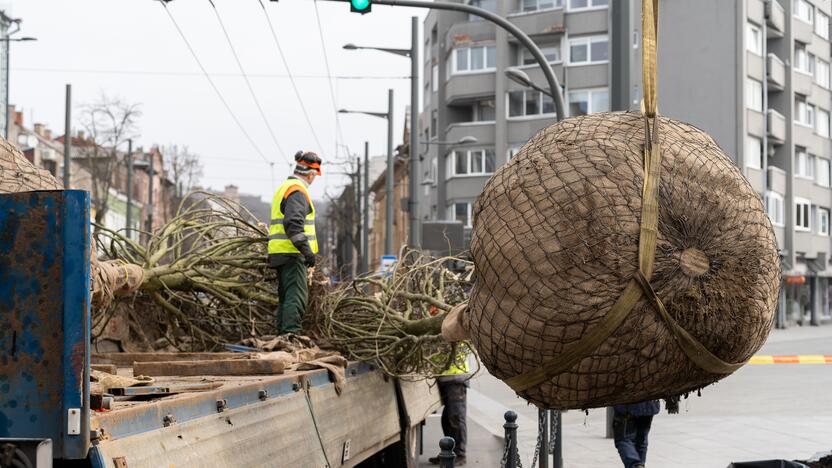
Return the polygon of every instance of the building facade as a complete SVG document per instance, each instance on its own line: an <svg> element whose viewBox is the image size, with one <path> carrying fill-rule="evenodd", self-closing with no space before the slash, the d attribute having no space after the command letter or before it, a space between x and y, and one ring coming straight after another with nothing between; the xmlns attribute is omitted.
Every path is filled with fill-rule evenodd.
<svg viewBox="0 0 832 468"><path fill-rule="evenodd" d="M763 199L775 229L785 280L776 323L818 323L830 320L830 210L832 206L830 115L832 108L830 21L832 10L829 0L727 0L667 1L660 1L659 50L659 107L661 114L691 123L709 133L738 166ZM521 67L540 86L546 83L536 63L509 35L488 22L479 21L462 13L433 11L424 20L424 104L420 122L420 136L435 143L423 149L421 219L458 220L472 227L472 206L489 176L534 134L554 121L554 104L546 96L509 81L504 74L507 67ZM636 0L473 0L475 4L503 15L529 35L549 59L563 87L568 114L572 116L591 112L638 109L641 96L641 2ZM477 138L476 144L454 144L467 135Z"/></svg>

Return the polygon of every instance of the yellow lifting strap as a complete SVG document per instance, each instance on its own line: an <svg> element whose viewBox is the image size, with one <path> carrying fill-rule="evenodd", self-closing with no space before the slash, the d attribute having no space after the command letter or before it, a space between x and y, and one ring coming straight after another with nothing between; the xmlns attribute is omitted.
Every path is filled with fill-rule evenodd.
<svg viewBox="0 0 832 468"><path fill-rule="evenodd" d="M519 393L536 386L566 371L593 352L621 325L632 309L645 296L658 312L672 333L676 341L689 359L705 371L716 374L730 374L745 363L727 363L712 353L677 323L670 315L650 284L653 270L658 230L658 192L661 176L661 159L657 94L657 64L658 0L643 0L642 4L643 84L644 95L641 108L645 123L644 174L639 244L639 269L609 311L589 332L578 341L565 346L557 357L545 361L538 367L504 380L512 389Z"/></svg>

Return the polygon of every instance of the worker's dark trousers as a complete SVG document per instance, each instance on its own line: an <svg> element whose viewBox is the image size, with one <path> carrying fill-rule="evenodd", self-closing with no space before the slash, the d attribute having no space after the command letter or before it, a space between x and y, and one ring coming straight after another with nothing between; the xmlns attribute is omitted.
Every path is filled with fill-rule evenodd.
<svg viewBox="0 0 832 468"><path fill-rule="evenodd" d="M289 333L302 334L302 328L301 323L308 299L307 269L301 256L291 259L284 265L277 267L278 273L278 297L279 301L278 312L278 330L280 334Z"/></svg>
<svg viewBox="0 0 832 468"><path fill-rule="evenodd" d="M442 414L441 422L444 435L453 438L455 442L454 452L459 457L465 457L466 453L467 431L466 413L467 409L466 401L467 397L467 382L446 381L444 382L440 380L438 383L441 399L444 406Z"/></svg>
<svg viewBox="0 0 832 468"><path fill-rule="evenodd" d="M653 416L633 416L617 413L614 414L613 424L614 442L625 468L632 468L632 467L646 464L646 460L648 443L648 436L651 426Z"/></svg>

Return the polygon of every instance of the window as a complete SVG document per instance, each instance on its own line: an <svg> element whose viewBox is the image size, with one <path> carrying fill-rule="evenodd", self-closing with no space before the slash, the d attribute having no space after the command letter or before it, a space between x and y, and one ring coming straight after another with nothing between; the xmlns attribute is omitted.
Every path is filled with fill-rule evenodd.
<svg viewBox="0 0 832 468"><path fill-rule="evenodd" d="M806 0L794 0L792 4L793 6L793 16L809 24L813 24L814 14L814 7Z"/></svg>
<svg viewBox="0 0 832 468"><path fill-rule="evenodd" d="M746 78L746 108L756 111L761 112L763 111L763 87L761 82L750 78Z"/></svg>
<svg viewBox="0 0 832 468"><path fill-rule="evenodd" d="M569 6L569 10L579 10L599 8L603 8L607 6L610 0L569 0L568 4Z"/></svg>
<svg viewBox="0 0 832 468"><path fill-rule="evenodd" d="M519 152L520 151L520 147L513 147L508 149L507 154L507 161L509 161L513 159Z"/></svg>
<svg viewBox="0 0 832 468"><path fill-rule="evenodd" d="M451 220L460 222L466 227L472 227L471 203L456 203L450 206L449 212Z"/></svg>
<svg viewBox="0 0 832 468"><path fill-rule="evenodd" d="M521 11L526 12L538 11L551 9L556 8L561 8L563 5L563 0L520 0L520 7Z"/></svg>
<svg viewBox="0 0 832 468"><path fill-rule="evenodd" d="M478 122L492 122L496 120L496 115L495 100L483 100L475 103L473 107L473 121Z"/></svg>
<svg viewBox="0 0 832 468"><path fill-rule="evenodd" d="M830 137L830 113L827 111L821 109L817 109L815 114L816 126L815 124L816 133L824 137Z"/></svg>
<svg viewBox="0 0 832 468"><path fill-rule="evenodd" d="M805 44L795 42L794 55L794 70L807 74L814 75L816 58L813 54L807 52Z"/></svg>
<svg viewBox="0 0 832 468"><path fill-rule="evenodd" d="M561 56L561 48L559 44L555 45L541 46L540 50L549 63L558 63L562 61ZM536 65L537 62L533 56L524 46L519 49L518 60L518 66L531 65Z"/></svg>
<svg viewBox="0 0 832 468"><path fill-rule="evenodd" d="M508 96L509 104L508 109L509 113L509 117L518 117L554 114L554 102L552 98L540 92L531 90L521 90L519 91L509 91Z"/></svg>
<svg viewBox="0 0 832 468"><path fill-rule="evenodd" d="M795 231L807 231L811 230L810 217L811 207L811 203L809 200L795 197Z"/></svg>
<svg viewBox="0 0 832 468"><path fill-rule="evenodd" d="M433 187L437 185L438 175L438 161L435 157L431 159L430 170L430 179L432 183Z"/></svg>
<svg viewBox="0 0 832 468"><path fill-rule="evenodd" d="M766 211L773 225L778 226L783 226L785 221L784 200L781 194L774 192L766 192L765 199Z"/></svg>
<svg viewBox="0 0 832 468"><path fill-rule="evenodd" d="M821 59L816 59L815 72L815 82L819 85L825 88L830 88L830 63Z"/></svg>
<svg viewBox="0 0 832 468"><path fill-rule="evenodd" d="M744 150L745 158L745 165L751 168L762 169L762 159L763 155L762 146L762 140L759 138L751 136L746 136L745 151Z"/></svg>
<svg viewBox="0 0 832 468"><path fill-rule="evenodd" d="M569 116L575 116L585 115L591 113L609 111L609 93L607 89L599 90L587 90L571 91L569 94Z"/></svg>
<svg viewBox="0 0 832 468"><path fill-rule="evenodd" d="M803 148L795 148L795 175L803 178L814 179L814 169L815 163L814 156L807 153L807 151Z"/></svg>
<svg viewBox="0 0 832 468"><path fill-rule="evenodd" d="M431 89L434 93L438 91L438 83L439 79L438 78L439 74L438 69L438 65L433 65L432 68L431 85Z"/></svg>
<svg viewBox="0 0 832 468"><path fill-rule="evenodd" d="M604 63L608 61L608 36L596 36L594 37L586 37L571 39L569 41L569 64L574 65L600 63Z"/></svg>
<svg viewBox="0 0 832 468"><path fill-rule="evenodd" d="M757 55L762 56L763 52L763 38L761 30L758 26L752 23L747 23L747 27L746 30L747 34L746 38L747 44L747 50Z"/></svg>
<svg viewBox="0 0 832 468"><path fill-rule="evenodd" d="M824 13L817 9L815 20L815 33L828 41L829 35L830 17Z"/></svg>
<svg viewBox="0 0 832 468"><path fill-rule="evenodd" d="M818 157L816 160L817 164L816 171L816 183L821 186L828 187L830 186L830 160L828 159Z"/></svg>
<svg viewBox="0 0 832 468"><path fill-rule="evenodd" d="M817 212L818 216L818 235L829 236L829 221L830 213L829 209L823 208L818 208Z"/></svg>
<svg viewBox="0 0 832 468"><path fill-rule="evenodd" d="M815 122L815 106L806 102L806 97L795 94L796 122L800 124L814 128Z"/></svg>
<svg viewBox="0 0 832 468"><path fill-rule="evenodd" d="M435 109L431 111L430 132L430 136L434 138L437 134L438 119L437 114L437 110Z"/></svg>
<svg viewBox="0 0 832 468"><path fill-rule="evenodd" d="M496 160L494 151L489 149L483 149L479 150L474 150L464 151L466 150L454 151L451 155L453 161L452 165L453 171L450 173L455 176L464 175L484 175L493 173L496 165Z"/></svg>
<svg viewBox="0 0 832 468"><path fill-rule="evenodd" d="M463 47L454 49L452 54L453 58L451 62L453 66L449 73L453 74L471 72L476 72L488 70L492 70L496 68L496 46L477 46L475 47Z"/></svg>

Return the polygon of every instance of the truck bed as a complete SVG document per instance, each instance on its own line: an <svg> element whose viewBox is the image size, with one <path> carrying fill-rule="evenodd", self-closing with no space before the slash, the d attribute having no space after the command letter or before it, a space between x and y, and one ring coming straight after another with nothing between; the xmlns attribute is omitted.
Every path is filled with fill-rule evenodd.
<svg viewBox="0 0 832 468"><path fill-rule="evenodd" d="M117 397L110 411L97 411L92 414L93 446L90 454L95 466L119 467L156 466L280 466L294 467L353 466L384 448L402 439L402 428L406 426L406 433L413 433L421 422L440 405L438 391L426 382L396 382L367 364L353 363L347 368L346 381L341 395L337 394L326 370L292 371L273 376L243 376L157 377L154 387L212 383L220 386L212 390L182 393L160 397L145 396ZM119 374L130 375L132 369L119 367ZM410 450L415 451L415 438L410 437Z"/></svg>

